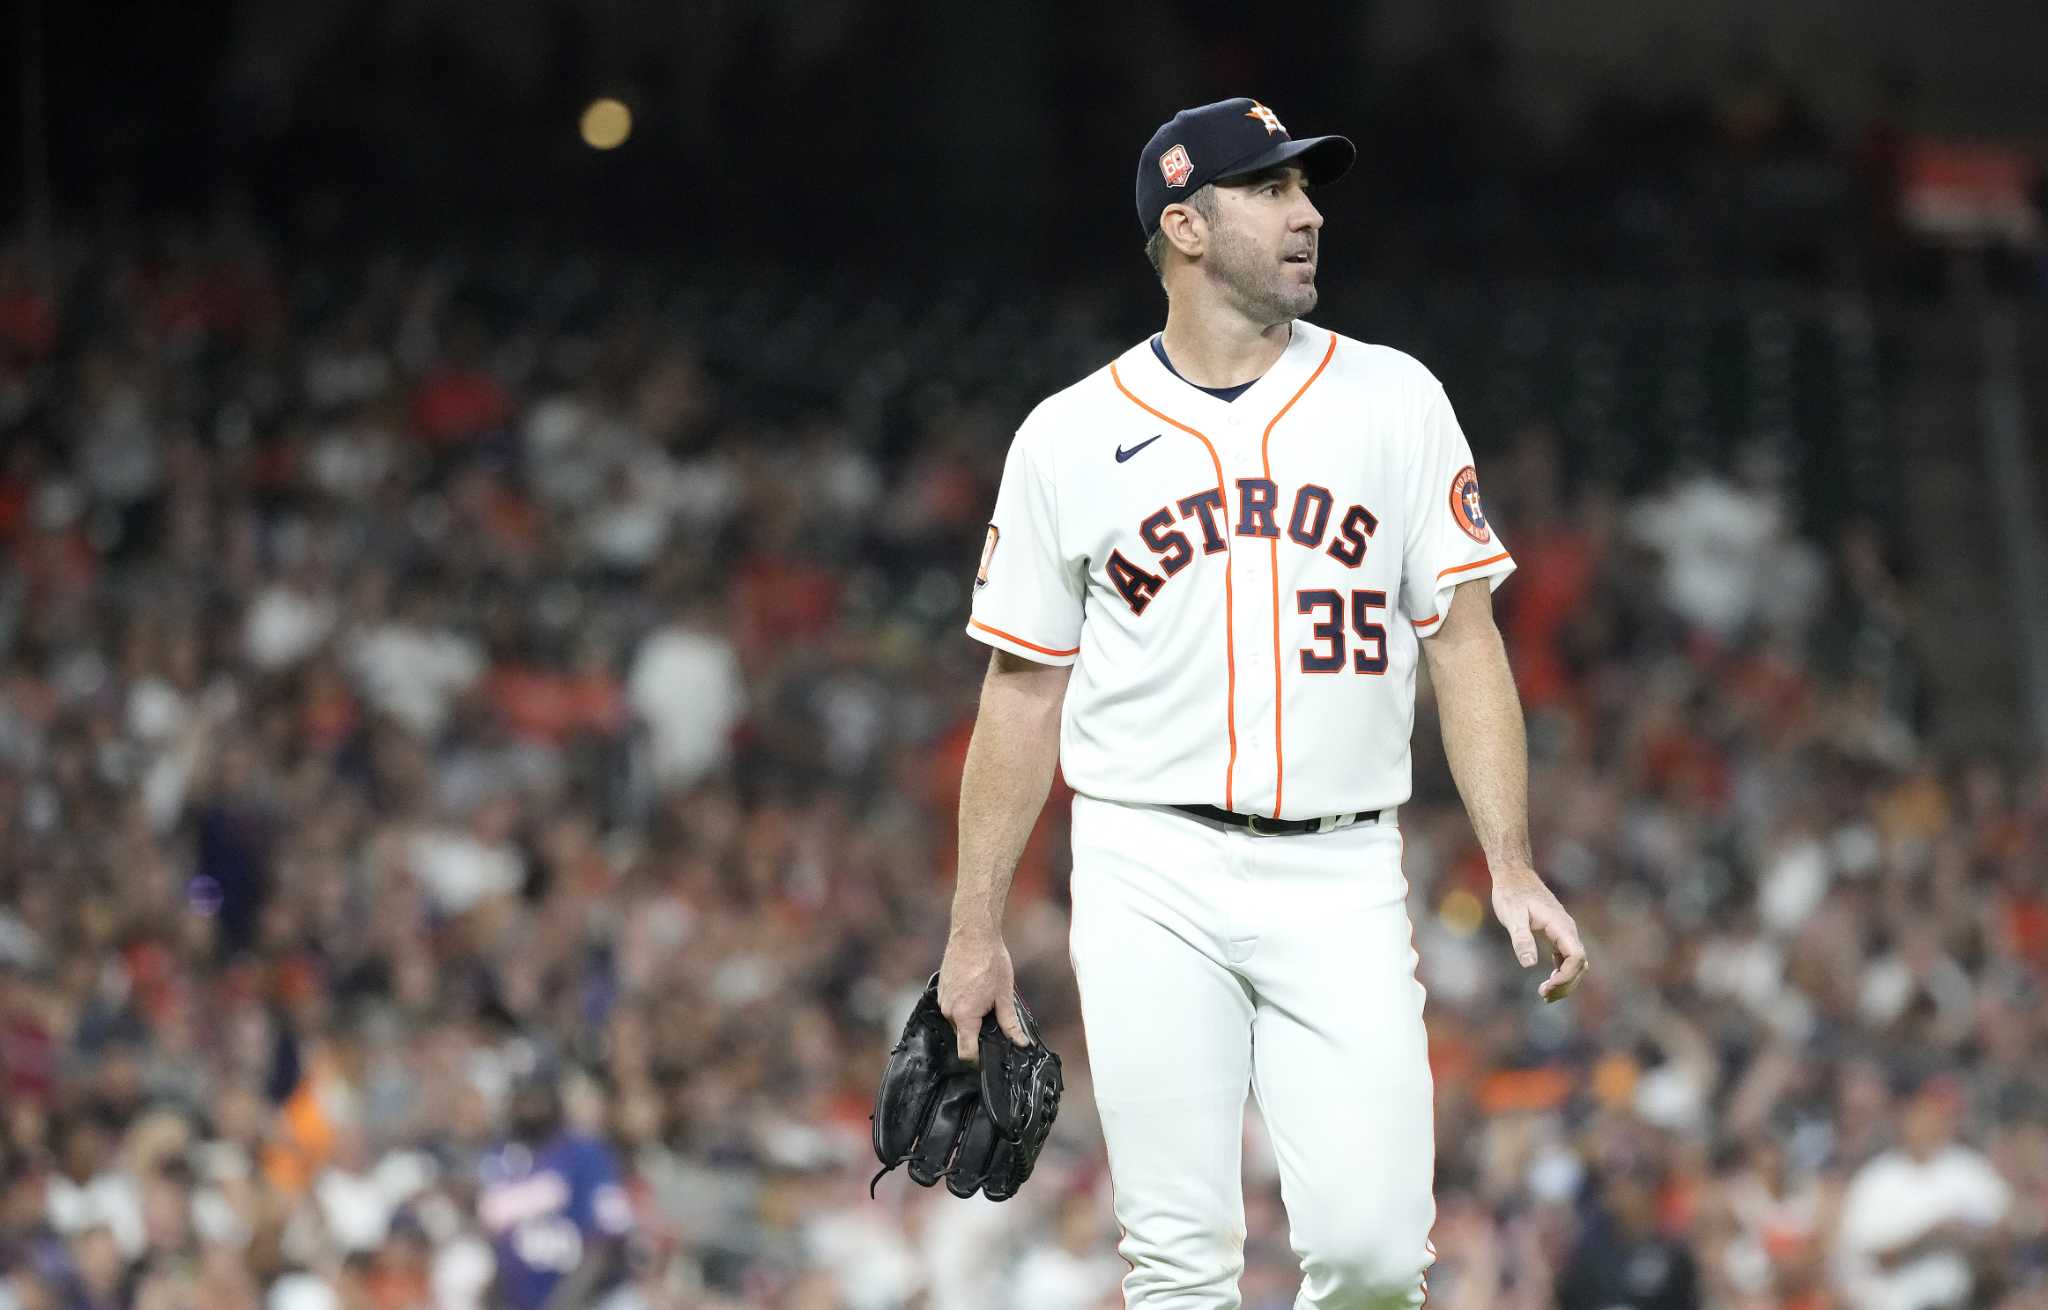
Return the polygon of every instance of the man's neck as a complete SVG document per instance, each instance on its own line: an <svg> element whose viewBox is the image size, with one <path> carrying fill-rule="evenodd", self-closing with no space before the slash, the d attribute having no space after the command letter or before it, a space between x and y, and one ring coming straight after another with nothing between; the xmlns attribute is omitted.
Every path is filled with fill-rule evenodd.
<svg viewBox="0 0 2048 1310"><path fill-rule="evenodd" d="M1292 321L1259 327L1230 312L1205 312L1170 301L1162 342L1175 371L1188 382L1204 388L1225 388L1242 385L1261 377L1276 362L1291 340Z"/></svg>

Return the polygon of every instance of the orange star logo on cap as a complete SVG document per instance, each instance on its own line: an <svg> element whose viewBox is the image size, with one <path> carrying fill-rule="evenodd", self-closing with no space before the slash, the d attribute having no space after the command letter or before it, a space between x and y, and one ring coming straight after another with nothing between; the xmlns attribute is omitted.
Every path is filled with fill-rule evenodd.
<svg viewBox="0 0 2048 1310"><path fill-rule="evenodd" d="M1273 112L1262 104L1254 101L1251 108L1244 116L1261 121L1269 134L1283 134L1286 130Z"/></svg>

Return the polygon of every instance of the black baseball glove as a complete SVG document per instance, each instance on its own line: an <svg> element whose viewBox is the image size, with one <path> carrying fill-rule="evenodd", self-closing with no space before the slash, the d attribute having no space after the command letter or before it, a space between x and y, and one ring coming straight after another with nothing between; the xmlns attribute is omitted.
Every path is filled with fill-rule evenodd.
<svg viewBox="0 0 2048 1310"><path fill-rule="evenodd" d="M1034 1017L1019 997L1016 1009L1031 1046L1017 1047L1002 1031L993 1013L984 1017L980 1035L979 1068L959 1060L954 1027L939 1009L935 973L910 1017L884 1071L871 1123L874 1150L884 1167L870 1182L871 1197L880 1178L906 1162L914 1182L930 1188L943 1178L952 1194L965 1199L981 1190L992 1202L1011 1198L1030 1175L1056 1117L1063 1086L1060 1057L1041 1041Z"/></svg>

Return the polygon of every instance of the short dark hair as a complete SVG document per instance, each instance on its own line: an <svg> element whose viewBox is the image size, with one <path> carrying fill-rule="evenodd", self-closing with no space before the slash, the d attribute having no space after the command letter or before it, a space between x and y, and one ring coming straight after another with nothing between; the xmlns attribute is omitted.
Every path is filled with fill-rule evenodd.
<svg viewBox="0 0 2048 1310"><path fill-rule="evenodd" d="M1207 221L1213 222L1218 214L1213 183L1202 186L1188 196L1185 201L1178 201L1191 207ZM1145 245L1145 254L1155 273L1163 283L1165 258L1167 243L1161 226L1155 226Z"/></svg>

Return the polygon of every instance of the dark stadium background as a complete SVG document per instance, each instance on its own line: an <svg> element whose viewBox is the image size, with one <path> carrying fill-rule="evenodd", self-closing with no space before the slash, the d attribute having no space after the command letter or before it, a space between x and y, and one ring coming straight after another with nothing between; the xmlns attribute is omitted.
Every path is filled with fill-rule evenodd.
<svg viewBox="0 0 2048 1310"><path fill-rule="evenodd" d="M1101 1309L1121 1275L1065 947L1063 794L1021 866L1008 926L1022 981L1075 1074L1059 1132L1023 1198L970 1206L889 1179L869 1202L865 1111L883 1052L942 946L959 766L983 653L959 628L1007 436L1035 399L1090 372L1161 319L1130 204L1137 146L1177 107L1246 93L1298 131L1350 134L1362 163L1327 193L1321 323L1412 352L1445 380L1521 569L1498 598L1531 729L1538 853L1600 960L1567 1006L1536 1008L1510 967L1423 693L1416 802L1401 812L1438 1085L1437 1306L1527 1308L2048 1306L2048 311L2048 9L2036 3L1379 3L1036 5L281 0L148 6L15 1L0 38L0 1308L524 1306L522 1283L489 1290L478 1176L522 1090L545 1083L615 1164L631 1213L601 1304L687 1310ZM1248 1143L1247 1308L1291 1306L1294 1282L1270 1159L1255 1122ZM578 118L600 96L633 114L617 149L586 145Z"/></svg>

